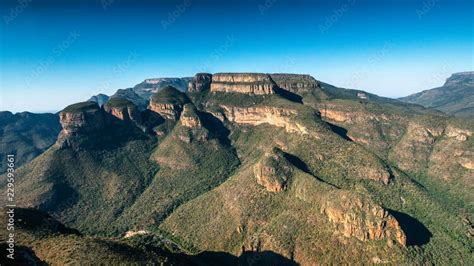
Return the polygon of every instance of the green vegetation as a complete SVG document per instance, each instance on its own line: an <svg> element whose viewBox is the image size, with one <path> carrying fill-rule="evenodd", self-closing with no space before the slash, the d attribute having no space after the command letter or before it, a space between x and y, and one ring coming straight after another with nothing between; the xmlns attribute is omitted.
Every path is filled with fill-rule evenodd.
<svg viewBox="0 0 474 266"><path fill-rule="evenodd" d="M63 112L72 113L85 112L98 110L100 109L96 102L81 102L79 103L73 104L68 106L61 111Z"/></svg>
<svg viewBox="0 0 474 266"><path fill-rule="evenodd" d="M104 107L108 108L117 107L131 107L135 106L132 102L124 98L120 97L113 97L106 103L105 103Z"/></svg>
<svg viewBox="0 0 474 266"><path fill-rule="evenodd" d="M162 89L153 95L151 99L153 103L163 103L179 105L183 105L189 102L189 100L186 94L181 92L175 88L171 86L167 86Z"/></svg>

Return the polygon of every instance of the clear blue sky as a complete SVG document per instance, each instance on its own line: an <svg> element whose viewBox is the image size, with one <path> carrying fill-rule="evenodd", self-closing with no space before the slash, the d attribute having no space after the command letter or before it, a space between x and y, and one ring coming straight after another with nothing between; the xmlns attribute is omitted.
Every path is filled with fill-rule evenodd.
<svg viewBox="0 0 474 266"><path fill-rule="evenodd" d="M318 79L338 86L361 89L384 96L397 97L438 86L453 72L473 70L474 1L440 0L391 0L297 1L283 0L201 1L195 0L159 1L105 0L62 1L56 0L1 1L0 62L0 110L45 112L60 110L68 104L88 99L91 95L99 93L111 94L119 88L131 87L146 78L191 76L198 72L275 72L308 73Z"/></svg>

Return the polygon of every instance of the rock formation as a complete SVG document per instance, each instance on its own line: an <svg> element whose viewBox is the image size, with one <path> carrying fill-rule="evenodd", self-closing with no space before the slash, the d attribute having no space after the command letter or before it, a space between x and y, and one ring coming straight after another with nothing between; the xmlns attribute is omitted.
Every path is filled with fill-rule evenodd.
<svg viewBox="0 0 474 266"><path fill-rule="evenodd" d="M300 93L304 91L307 91L315 89L319 87L319 83L310 75L293 74L271 74L270 76L276 84L277 84L279 88L295 93Z"/></svg>
<svg viewBox="0 0 474 266"><path fill-rule="evenodd" d="M137 124L141 124L141 114L136 105L135 105L129 100L117 97L112 97L104 106L104 110L109 113L121 120L128 122L133 122Z"/></svg>
<svg viewBox="0 0 474 266"><path fill-rule="evenodd" d="M254 173L258 184L264 186L268 191L273 192L280 192L286 190L288 185L289 179L291 178L293 169L292 165L284 158L284 154L281 150L277 148L273 148L271 151L266 153L261 161L254 166Z"/></svg>
<svg viewBox="0 0 474 266"><path fill-rule="evenodd" d="M59 113L60 121L62 128L63 128L62 133L66 136L70 136L84 133L95 132L107 127L107 121L104 110L100 108L95 102L83 102L68 106L64 110Z"/></svg>
<svg viewBox="0 0 474 266"><path fill-rule="evenodd" d="M308 130L302 125L292 119L298 114L295 110L272 107L242 107L230 106L220 105L225 111L225 116L228 121L239 124L258 125L266 123L272 125L285 128L287 132L294 133L304 134L308 134Z"/></svg>
<svg viewBox="0 0 474 266"><path fill-rule="evenodd" d="M210 89L210 87L212 80L212 75L207 73L199 73L197 74L196 74L193 80L189 82L188 89L189 92L200 92L205 91Z"/></svg>
<svg viewBox="0 0 474 266"><path fill-rule="evenodd" d="M273 94L277 86L270 76L266 74L252 73L220 73L212 75L212 82L210 88L212 92L230 92L261 95L268 94Z"/></svg>
<svg viewBox="0 0 474 266"><path fill-rule="evenodd" d="M202 124L200 119L197 113L197 111L194 105L192 104L186 104L184 107L180 120L182 125L191 128L198 128L198 129L202 127Z"/></svg>
<svg viewBox="0 0 474 266"><path fill-rule="evenodd" d="M185 94L179 91L173 87L169 86L164 88L152 96L148 109L149 109L159 114L165 118L165 119L174 120L174 121L178 120L184 105L190 101Z"/></svg>
<svg viewBox="0 0 474 266"><path fill-rule="evenodd" d="M328 201L324 204L321 210L337 228L336 232L341 234L346 237L354 237L362 241L373 240L387 240L390 244L394 240L405 247L406 243L406 237L398 222L394 217L381 207L367 200L357 197L344 191L339 198Z"/></svg>

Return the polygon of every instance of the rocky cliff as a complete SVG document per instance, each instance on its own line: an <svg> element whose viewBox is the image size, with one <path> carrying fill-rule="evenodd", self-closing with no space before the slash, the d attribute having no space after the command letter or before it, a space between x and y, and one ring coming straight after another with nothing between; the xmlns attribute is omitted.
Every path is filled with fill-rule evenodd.
<svg viewBox="0 0 474 266"><path fill-rule="evenodd" d="M250 94L260 95L269 94L273 94L277 86L273 80L271 79L270 75L257 73L220 73L212 75L212 82L210 88L211 92L230 92Z"/></svg>

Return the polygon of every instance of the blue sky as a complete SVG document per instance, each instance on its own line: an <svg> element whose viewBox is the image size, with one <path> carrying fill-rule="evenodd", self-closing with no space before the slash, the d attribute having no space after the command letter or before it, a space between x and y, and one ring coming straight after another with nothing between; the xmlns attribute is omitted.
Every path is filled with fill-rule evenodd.
<svg viewBox="0 0 474 266"><path fill-rule="evenodd" d="M339 86L360 89L388 97L397 97L438 86L453 72L473 70L474 1L421 0L377 1L373 0L311 1L269 0L215 1L182 0L170 1L94 0L72 1L46 0L1 1L0 62L0 110L44 112L60 110L68 104L88 99L91 95L99 93L111 94L120 88L132 87L146 78L191 76L198 72L275 72L308 73L320 80Z"/></svg>

